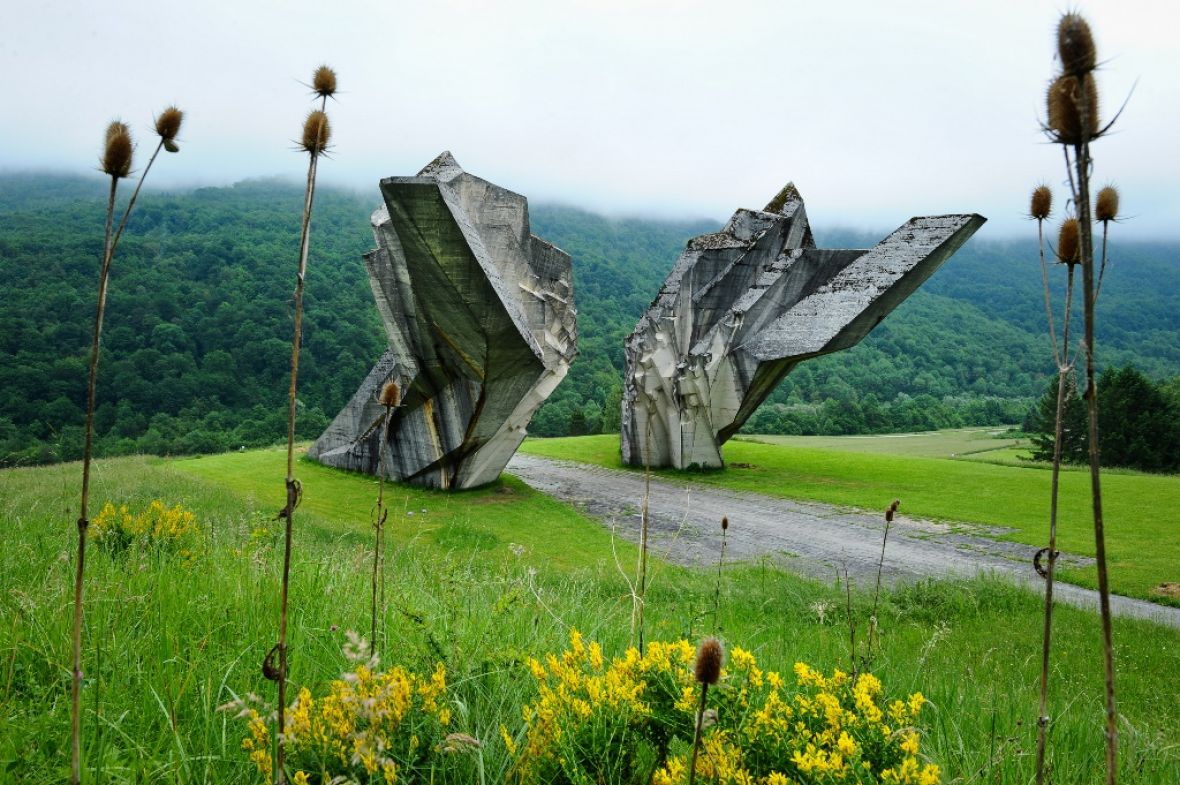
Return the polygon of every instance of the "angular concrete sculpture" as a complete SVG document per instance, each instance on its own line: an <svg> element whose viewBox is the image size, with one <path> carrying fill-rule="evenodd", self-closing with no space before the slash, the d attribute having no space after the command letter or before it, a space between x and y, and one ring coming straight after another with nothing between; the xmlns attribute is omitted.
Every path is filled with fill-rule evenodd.
<svg viewBox="0 0 1180 785"><path fill-rule="evenodd" d="M330 466L377 474L381 447L385 443L384 469L388 477L434 488L465 489L494 481L525 437L528 421L568 371L577 348L570 256L530 233L526 198L464 172L449 153L443 153L414 177L386 178L379 184L385 204L371 216L378 247L363 257L390 345L352 399L310 449L309 456ZM377 398L389 381L397 381L403 395L382 440L384 410Z"/></svg>
<svg viewBox="0 0 1180 785"><path fill-rule="evenodd" d="M651 306L627 340L622 420L622 456L630 466L722 467L721 445L736 432L798 362L853 346L920 285L986 221L979 214L914 218L870 250L820 250L815 247L800 194L790 183L761 211L739 209L720 232L692 238Z"/></svg>

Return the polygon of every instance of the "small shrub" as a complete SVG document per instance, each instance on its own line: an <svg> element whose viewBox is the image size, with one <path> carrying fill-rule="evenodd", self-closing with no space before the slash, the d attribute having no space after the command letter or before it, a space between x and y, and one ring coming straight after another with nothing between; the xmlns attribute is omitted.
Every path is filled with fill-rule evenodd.
<svg viewBox="0 0 1180 785"><path fill-rule="evenodd" d="M695 766L701 781L750 785L777 785L833 782L932 785L940 781L940 768L919 758L919 732L914 726L926 699L918 692L904 700L886 701L881 681L867 672L856 678L837 670L829 676L797 662L793 687L779 673L759 670L753 653L735 647L718 684L709 690L702 749ZM689 782L688 746L694 735L699 688L692 673L696 654L689 642L651 643L643 656L634 647L607 664L597 643L586 644L574 630L568 651L528 663L541 694L525 711L525 740L519 749L505 727L504 740L515 760L513 776L519 783L648 783L676 785Z"/></svg>
<svg viewBox="0 0 1180 785"><path fill-rule="evenodd" d="M90 523L90 530L95 541L103 547L116 552L125 550L131 546L153 547L172 552L186 558L195 556L199 543L200 529L194 513L177 504L169 509L161 499L155 499L139 513L133 514L126 503L117 507L108 500Z"/></svg>
<svg viewBox="0 0 1180 785"><path fill-rule="evenodd" d="M445 670L441 663L426 677L398 666L379 671L376 657L369 657L369 644L354 633L349 633L350 642L345 651L355 665L329 684L325 695L317 696L304 686L286 712L285 763L297 785L337 782L364 783L428 782L435 768L442 769L448 755L479 743L465 734L446 734L451 720ZM242 746L261 775L268 780L272 772L271 731L265 711L254 698L229 703L223 709L235 709L249 724Z"/></svg>

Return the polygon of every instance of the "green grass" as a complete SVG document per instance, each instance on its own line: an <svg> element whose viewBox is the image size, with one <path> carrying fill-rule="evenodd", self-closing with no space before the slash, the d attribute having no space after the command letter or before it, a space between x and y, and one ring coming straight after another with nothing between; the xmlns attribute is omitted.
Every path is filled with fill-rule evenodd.
<svg viewBox="0 0 1180 785"><path fill-rule="evenodd" d="M216 707L251 690L273 701L274 690L258 668L276 635L280 544L274 515L282 498L283 453L260 450L180 461L134 458L96 463L94 499L140 504L157 497L195 510L204 530L204 551L191 566L160 552L91 550L87 565L84 725L89 782L245 783L257 781L239 745L245 728ZM455 699L455 728L481 738L488 782L500 783L509 764L498 727L519 728L521 707L535 696L522 658L562 648L571 625L616 654L627 644L630 603L627 586L614 567L612 544L599 525L507 478L499 486L450 496L394 486L388 496L400 515L390 530L389 659L421 670L443 660ZM932 702L924 726L923 751L944 767L949 783L1030 782L1035 729L1040 619L1038 598L999 581L966 583L923 583L886 595L878 612L883 642L873 667L893 695L921 689ZM5 530L0 573L0 782L63 782L68 770L69 611L78 464L0 472L0 518ZM340 650L345 630L368 628L369 511L376 493L372 479L299 463L306 499L297 513L291 608L292 678L317 691L346 666ZM797 659L825 669L849 666L844 591L756 564L727 570L721 587L721 633L728 642L752 649L765 667L788 671ZM1174 785L1180 772L1180 632L1120 618L1115 625L1122 725L1121 782ZM1102 676L1097 618L1089 613L1060 608L1054 661L1051 758L1057 783L1095 783L1102 779ZM648 604L649 638L697 637L712 626L713 572L683 569L655 561ZM872 598L857 594L852 601L862 636ZM469 760L445 782L474 783ZM619 554L629 568L635 551ZM519 557L507 544L525 546Z"/></svg>
<svg viewBox="0 0 1180 785"><path fill-rule="evenodd" d="M758 441L738 438L725 445L726 470L705 472L663 471L659 474L727 488L867 509L884 509L891 499L900 497L905 515L1010 527L1009 540L1042 546L1047 538L1050 473L1046 465L1015 466L931 457L935 435L919 440L922 449L886 451L886 445L909 445L908 439L821 437L829 446L813 447L807 437L758 437ZM1160 583L1180 580L1180 490L1180 477L1109 470L1102 475L1108 560L1113 591L1125 595L1163 601L1151 592ZM1063 551L1092 556L1094 552L1088 470L1073 467L1062 473L1058 546ZM523 452L621 468L617 436L597 436L525 441ZM1089 587L1097 586L1095 568L1063 570L1063 579ZM948 444L963 444L962 434L953 431Z"/></svg>
<svg viewBox="0 0 1180 785"><path fill-rule="evenodd" d="M827 449L878 454L941 458L969 457L1016 448L1015 452L1028 443L1027 439L1010 436L1007 427L979 427L912 433L845 436L783 436L773 435L739 436L738 440L816 449Z"/></svg>

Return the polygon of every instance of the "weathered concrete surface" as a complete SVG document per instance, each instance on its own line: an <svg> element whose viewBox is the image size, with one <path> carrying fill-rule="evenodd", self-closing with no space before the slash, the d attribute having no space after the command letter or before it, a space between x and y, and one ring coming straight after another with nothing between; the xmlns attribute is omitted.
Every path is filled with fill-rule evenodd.
<svg viewBox="0 0 1180 785"><path fill-rule="evenodd" d="M449 153L443 153L414 177L385 178L380 183L384 204L371 217L378 248L364 255L370 281L390 345L352 399L310 449L309 456L331 466L376 474L379 469L384 412L377 399L386 382L396 381L402 391L402 403L392 414L385 437L385 473L392 479L443 489L469 488L495 480L524 438L529 420L567 372L576 351L576 328L570 256L530 233L526 198L464 172Z"/></svg>
<svg viewBox="0 0 1180 785"><path fill-rule="evenodd" d="M765 558L789 571L830 582L846 569L852 582L871 588L881 562L883 582L893 584L925 578L951 578L988 574L1004 577L1042 593L1044 584L1031 567L1035 547L992 538L1006 530L970 524L933 522L899 515L891 526L882 562L883 514L696 485L653 476L649 501L649 541L655 554L681 564L715 567L720 547L720 517L728 515L727 560L755 562ZM506 470L538 490L568 502L613 528L619 536L637 542L644 481L642 472L616 470L518 453ZM1124 597L1111 597L1115 614L1180 627L1180 609ZM1097 611L1098 595L1094 591L1058 582L1053 590L1058 601ZM1088 558L1064 553L1058 563L1081 567L1093 562Z"/></svg>
<svg viewBox="0 0 1180 785"><path fill-rule="evenodd" d="M805 359L852 347L919 286L986 221L977 214L913 218L871 250L822 250L815 247L802 198L790 183L762 211L739 209L720 232L693 238L627 342L622 419L622 452L625 463L658 467L722 467L720 446L736 432L788 372Z"/></svg>

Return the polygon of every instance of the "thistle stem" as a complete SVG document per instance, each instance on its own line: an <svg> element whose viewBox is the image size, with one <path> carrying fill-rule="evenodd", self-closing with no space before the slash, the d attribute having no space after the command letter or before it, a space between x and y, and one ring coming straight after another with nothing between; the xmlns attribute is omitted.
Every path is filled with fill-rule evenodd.
<svg viewBox="0 0 1180 785"><path fill-rule="evenodd" d="M379 482L375 524L375 544L372 572L371 631L372 650L374 654L379 654L377 621L378 617L378 591L380 586L381 601L380 605L383 613L384 609L384 526L386 515L384 510L383 495L385 480L385 455L388 433L393 406L386 406L379 446L378 472Z"/></svg>
<svg viewBox="0 0 1180 785"><path fill-rule="evenodd" d="M1054 452L1052 468L1050 522L1046 580L1039 709L1037 722L1038 732L1036 758L1036 784L1044 784L1044 765L1047 748L1047 730L1050 719L1048 712L1048 688L1052 631L1053 595L1057 553L1056 544L1060 470L1062 461L1064 404L1067 387L1067 375L1073 370L1070 355L1070 331L1074 282L1074 267L1071 263L1068 267L1068 278L1063 319L1062 347L1059 352L1057 342L1053 340L1054 356L1058 366L1058 386L1055 419ZM1052 312L1049 308L1047 276L1046 279L1046 300L1051 336L1052 332ZM1042 271L1045 267L1042 240L1041 251ZM1041 222L1038 220L1039 236Z"/></svg>
<svg viewBox="0 0 1180 785"><path fill-rule="evenodd" d="M79 516L77 521L78 539L74 591L72 642L73 646L71 699L71 782L75 785L81 783L81 652L85 555L89 522L89 499L93 445L97 374L111 263L116 249L142 186L163 144L162 138L141 175L131 198L123 213L117 230L113 232L115 201L119 177L112 175L105 221L103 255L100 269L99 286L88 369L87 410L84 441L83 476Z"/></svg>
<svg viewBox="0 0 1180 785"><path fill-rule="evenodd" d="M297 380L302 336L303 295L309 247L310 225L314 198L318 153L310 152L302 224L299 263L294 299L294 330L291 359L291 375L288 398L288 433L287 446L286 505L281 515L285 520L284 549L280 599L280 627L278 647L277 743L275 765L275 781L277 785L286 783L285 764L285 716L288 669L287 642L289 584L293 531L293 514L301 493L300 487L294 476L294 454Z"/></svg>
<svg viewBox="0 0 1180 785"><path fill-rule="evenodd" d="M1117 753L1118 735L1114 677L1114 665L1109 580L1105 547L1104 523L1101 491L1097 392L1095 378L1094 309L1096 296L1089 191L1090 154L1087 140L1075 147L1078 193L1077 208L1079 217L1083 275L1084 323L1087 384L1086 388L1092 504L1102 633L1105 682L1106 744L1106 785L1115 785L1117 778ZM1080 102L1081 127L1087 128L1086 105Z"/></svg>
<svg viewBox="0 0 1180 785"><path fill-rule="evenodd" d="M688 785L694 785L696 769L696 762L702 738L704 713L706 705L708 687L708 683L702 683L701 696L700 702L697 714L689 773Z"/></svg>

